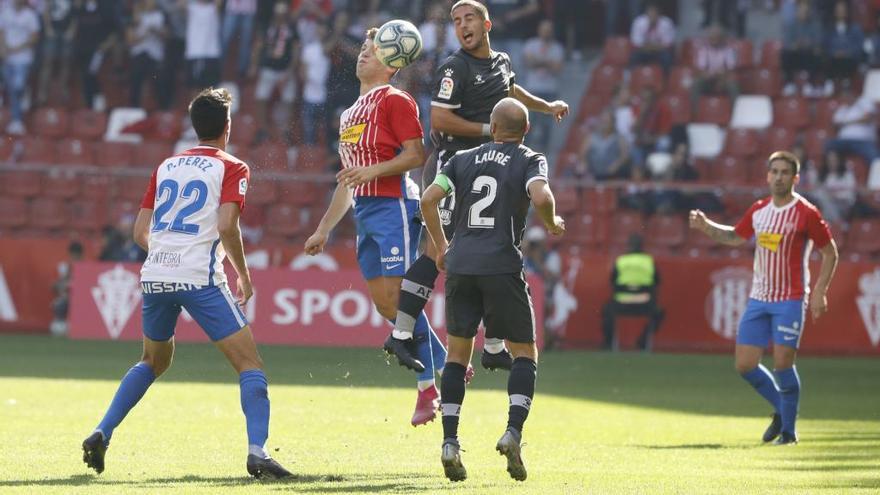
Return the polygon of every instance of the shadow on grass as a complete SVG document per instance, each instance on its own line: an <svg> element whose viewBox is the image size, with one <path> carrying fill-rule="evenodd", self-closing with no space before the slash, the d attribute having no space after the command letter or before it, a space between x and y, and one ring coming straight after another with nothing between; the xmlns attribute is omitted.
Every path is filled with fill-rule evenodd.
<svg viewBox="0 0 880 495"><path fill-rule="evenodd" d="M633 447L652 450L697 450L746 449L752 448L751 446L716 444L683 444L679 445L636 445Z"/></svg>
<svg viewBox="0 0 880 495"><path fill-rule="evenodd" d="M542 354L539 370L538 394L647 408L720 416L756 416L767 412L765 402L733 371L732 356L589 352L554 352ZM25 377L82 380L119 380L142 353L140 342L76 341L48 337L0 334L0 377ZM346 387L412 388L416 377L388 360L376 344L377 348L304 348L277 346L260 346L270 384L279 385ZM799 370L806 387L801 406L802 418L880 421L880 394L876 394L876 376L880 375L880 360L863 358L811 358L799 359ZM212 344L178 344L173 365L159 382L237 383L237 376ZM478 366L471 390L506 390L508 373L489 373ZM880 442L880 434L863 441ZM831 434L829 441L841 440Z"/></svg>

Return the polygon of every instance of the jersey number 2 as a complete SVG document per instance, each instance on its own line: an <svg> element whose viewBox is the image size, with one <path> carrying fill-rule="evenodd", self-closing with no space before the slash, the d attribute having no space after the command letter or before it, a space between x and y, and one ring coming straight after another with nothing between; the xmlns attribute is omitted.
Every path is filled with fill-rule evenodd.
<svg viewBox="0 0 880 495"><path fill-rule="evenodd" d="M495 227L495 217L481 215L495 200L497 191L497 181L494 177L488 176L479 176L474 180L471 192L481 194L484 189L488 189L488 194L472 204L469 210L468 226L472 228L483 228L490 229Z"/></svg>
<svg viewBox="0 0 880 495"><path fill-rule="evenodd" d="M189 224L185 223L186 218L201 210L207 201L208 191L207 184L200 180L194 180L186 183L180 193L180 197L191 201L182 208L170 223L163 221L163 217L169 212L178 198L179 185L175 180L167 179L159 184L157 194L160 198L165 196L164 201L155 208L153 219L153 233L165 230L191 235L197 235L201 227L197 224Z"/></svg>

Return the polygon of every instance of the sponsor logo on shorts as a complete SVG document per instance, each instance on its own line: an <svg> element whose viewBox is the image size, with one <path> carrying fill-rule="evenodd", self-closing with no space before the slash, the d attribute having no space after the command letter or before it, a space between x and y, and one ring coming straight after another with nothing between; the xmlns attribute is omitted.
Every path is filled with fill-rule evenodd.
<svg viewBox="0 0 880 495"><path fill-rule="evenodd" d="M398 256L395 256L381 257L380 260L382 263L386 263L403 262L404 260L403 256L396 255Z"/></svg>
<svg viewBox="0 0 880 495"><path fill-rule="evenodd" d="M401 265L401 263L395 263L397 264L387 265L385 267L386 270L391 270Z"/></svg>
<svg viewBox="0 0 880 495"><path fill-rule="evenodd" d="M175 282L154 282L142 282L141 286L143 294L150 294L167 293L183 291L190 291L202 289L203 286L194 284Z"/></svg>

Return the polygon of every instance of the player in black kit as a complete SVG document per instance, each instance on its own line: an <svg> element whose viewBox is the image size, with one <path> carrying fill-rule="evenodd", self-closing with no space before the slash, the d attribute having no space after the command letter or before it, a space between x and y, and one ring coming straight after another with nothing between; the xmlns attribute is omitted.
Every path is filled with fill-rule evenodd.
<svg viewBox="0 0 880 495"><path fill-rule="evenodd" d="M472 148L491 140L489 123L491 110L503 97L514 97L531 110L551 114L559 121L568 113L568 105L560 100L549 102L534 96L515 83L515 76L508 54L490 50L489 34L492 25L486 6L474 0L460 0L452 6L451 15L461 48L453 54L437 69L432 99L431 134L436 150L426 163L423 175L423 185L430 185L438 171L457 151ZM395 329L383 345L387 352L397 356L400 364L419 371L425 366L413 357L415 353L412 338L415 320L428 301L438 274L434 261L436 257L432 244L428 242L425 253L408 269L402 284ZM487 369L510 369L512 359L502 340L487 337L481 359L482 366ZM450 223L455 200L453 195L449 195L440 206L441 220L448 236L452 234Z"/></svg>
<svg viewBox="0 0 880 495"><path fill-rule="evenodd" d="M487 336L506 340L513 358L508 384L509 404L507 428L495 448L507 458L507 469L513 479L524 481L527 475L520 453L523 425L528 415L534 393L537 365L537 348L535 344L535 319L528 286L524 278L521 243L530 201L549 232L556 236L564 233L564 220L555 214L555 201L548 182L546 157L521 144L528 129L528 111L519 101L505 97L492 110L490 125L493 141L472 149L456 153L441 170L420 198L423 219L437 253L437 269L446 272L446 310L448 337L448 357L442 373L441 404L444 437L441 460L447 477L454 482L466 479L466 471L462 463L457 435L459 416L465 392L465 373L473 352L473 340L481 319L485 324ZM439 203L454 190L458 201L452 219L454 230L451 243L447 242L441 223Z"/></svg>

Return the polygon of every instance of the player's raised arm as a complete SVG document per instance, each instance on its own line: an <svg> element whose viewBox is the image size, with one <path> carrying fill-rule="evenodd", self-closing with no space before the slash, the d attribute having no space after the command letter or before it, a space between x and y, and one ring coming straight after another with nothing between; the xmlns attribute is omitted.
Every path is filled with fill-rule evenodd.
<svg viewBox="0 0 880 495"><path fill-rule="evenodd" d="M305 252L310 255L315 255L323 251L325 245L331 231L339 223L353 203L352 190L340 181L335 190L328 208L315 231L307 240L305 244Z"/></svg>
<svg viewBox="0 0 880 495"><path fill-rule="evenodd" d="M530 110L553 115L556 121L559 122L569 113L569 106L564 100L557 100L549 102L541 98L530 93L517 83L511 87L510 96L516 99L525 105Z"/></svg>
<svg viewBox="0 0 880 495"><path fill-rule="evenodd" d="M238 291L239 303L243 305L249 300L253 293L253 289L249 271L245 257L239 222L240 214L240 205L236 202L222 203L218 211L218 233L224 249L230 261L238 276Z"/></svg>
<svg viewBox="0 0 880 495"><path fill-rule="evenodd" d="M730 246L739 246L746 242L746 238L739 236L733 226L721 224L709 220L701 210L692 210L689 214L689 227L702 232L715 241Z"/></svg>

